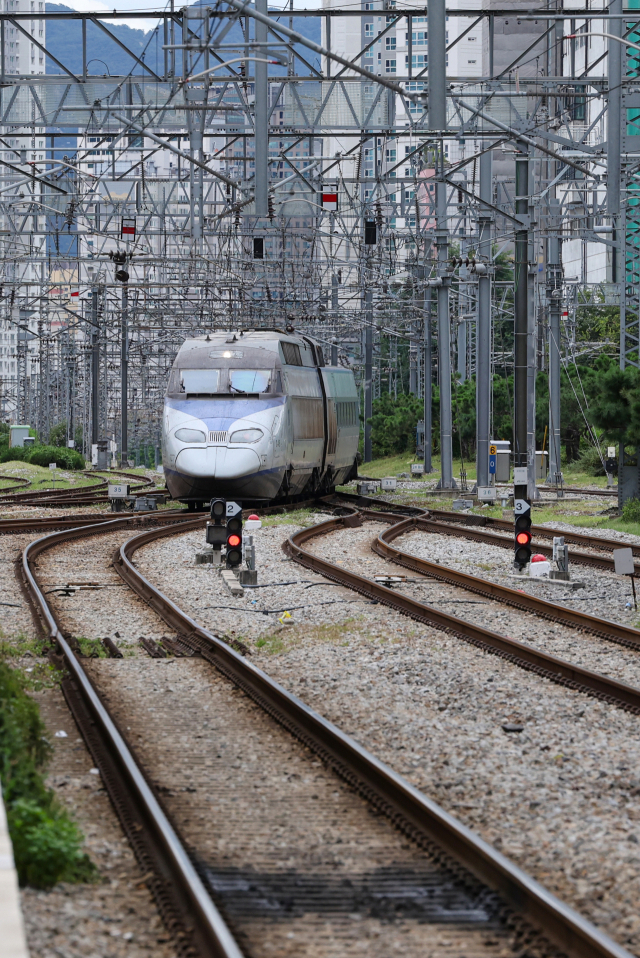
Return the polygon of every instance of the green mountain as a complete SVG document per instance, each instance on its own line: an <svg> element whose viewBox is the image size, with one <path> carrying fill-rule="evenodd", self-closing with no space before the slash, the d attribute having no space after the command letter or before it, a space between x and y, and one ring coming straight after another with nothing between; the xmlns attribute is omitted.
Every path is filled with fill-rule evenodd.
<svg viewBox="0 0 640 958"><path fill-rule="evenodd" d="M87 26L87 54L89 75L96 76L149 75L135 59L124 50L99 27L89 22ZM82 29L80 20L48 21L46 25L46 49L73 73L82 73ZM104 20L104 25L107 31L156 73L162 75L164 60L162 47L164 40L160 27L147 32L124 25L116 25ZM320 43L320 18L294 18L293 28L316 43ZM46 10L50 12L74 12L63 4L46 3ZM45 71L49 74L60 74L60 68L52 59L47 58ZM317 65L319 59L317 55L301 47L301 52L309 62ZM236 25L225 38L225 43L233 42L241 37ZM288 25L288 17L283 16L283 22Z"/></svg>

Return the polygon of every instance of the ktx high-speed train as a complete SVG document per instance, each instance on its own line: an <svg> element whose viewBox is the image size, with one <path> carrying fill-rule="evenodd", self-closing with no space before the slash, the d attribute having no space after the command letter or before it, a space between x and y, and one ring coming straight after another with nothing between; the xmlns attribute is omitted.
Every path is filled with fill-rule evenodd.
<svg viewBox="0 0 640 958"><path fill-rule="evenodd" d="M212 497L264 499L327 491L355 476L359 429L358 394L352 371L325 365L321 346L307 337L274 330L259 329L209 335L185 341L178 352L170 376L165 402L163 426L163 462L167 485L172 497L192 504L208 502Z"/></svg>

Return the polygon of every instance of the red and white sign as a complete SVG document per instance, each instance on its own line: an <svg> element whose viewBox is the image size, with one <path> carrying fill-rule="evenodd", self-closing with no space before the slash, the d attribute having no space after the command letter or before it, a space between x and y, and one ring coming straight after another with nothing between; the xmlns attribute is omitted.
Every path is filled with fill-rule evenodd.
<svg viewBox="0 0 640 958"><path fill-rule="evenodd" d="M122 219L121 232L121 236L124 237L126 236L135 237L136 233L136 219L123 217Z"/></svg>
<svg viewBox="0 0 640 958"><path fill-rule="evenodd" d="M322 193L322 205L324 210L329 211L337 211L338 207L338 193Z"/></svg>

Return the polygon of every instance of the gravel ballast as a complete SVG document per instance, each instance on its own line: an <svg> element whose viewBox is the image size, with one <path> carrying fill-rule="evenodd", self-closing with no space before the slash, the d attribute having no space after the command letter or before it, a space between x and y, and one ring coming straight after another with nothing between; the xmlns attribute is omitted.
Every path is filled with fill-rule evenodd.
<svg viewBox="0 0 640 958"><path fill-rule="evenodd" d="M194 566L194 554L203 544L203 533L193 533L156 542L135 554L138 568L200 623L213 631L242 639L251 647L253 661L403 774L416 785L631 950L640 951L640 868L640 744L636 717L577 692L568 690L385 608L359 600L348 605L319 603L349 596L347 589L327 584L305 590L303 582L248 592L234 600L210 566ZM308 549L366 575L406 572L370 552L370 542L385 526L367 523L360 529L342 531L310 543ZM285 523L255 532L260 583L322 578L283 558L281 542L297 528ZM286 609L307 601L311 592L315 606L291 612L295 625L280 626L277 615L257 615L249 608ZM482 609L485 620L499 611L521 615L496 604L486 606L460 605L455 614ZM448 538L442 548L457 544L467 551L467 569L476 544ZM428 581L431 599L438 590L451 597L451 588ZM587 638L578 633L573 640L584 647ZM522 726L522 732L505 731L504 726ZM496 550L502 563L509 561L504 550ZM616 655L628 653L608 644ZM477 598L456 590L460 598Z"/></svg>
<svg viewBox="0 0 640 958"><path fill-rule="evenodd" d="M21 899L30 958L175 958L175 951L111 805L99 776L95 774L93 760L78 732L58 685L34 693L54 749L47 781L83 831L86 851L97 866L100 879L94 884L59 884L49 891L21 889ZM15 573L15 561L35 534L0 536L0 598L11 606L0 605L0 627L10 666L21 670L38 671L46 661L33 650L38 648L36 627L30 608ZM97 577L110 581L121 580L107 566L111 553L99 563L94 543L94 555L76 556L68 565L53 561L50 581L55 584ZM86 600L102 612L98 636L112 634L122 620L122 606L114 595L119 589L80 592L69 598L71 604ZM114 598L113 605L105 605L105 593L110 591ZM133 652L139 647L133 641L126 651ZM151 618L149 611L140 603L141 613Z"/></svg>

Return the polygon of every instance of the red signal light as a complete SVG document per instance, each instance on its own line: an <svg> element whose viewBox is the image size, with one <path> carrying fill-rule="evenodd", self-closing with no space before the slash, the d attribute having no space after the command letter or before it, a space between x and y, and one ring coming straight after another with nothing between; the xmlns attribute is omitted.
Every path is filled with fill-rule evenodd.
<svg viewBox="0 0 640 958"><path fill-rule="evenodd" d="M523 531L516 534L516 542L520 545L527 545L531 542L532 538L531 533Z"/></svg>
<svg viewBox="0 0 640 958"><path fill-rule="evenodd" d="M227 545L231 547L238 547L241 543L241 538L237 535L233 534L228 537L227 541Z"/></svg>

